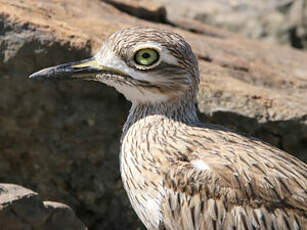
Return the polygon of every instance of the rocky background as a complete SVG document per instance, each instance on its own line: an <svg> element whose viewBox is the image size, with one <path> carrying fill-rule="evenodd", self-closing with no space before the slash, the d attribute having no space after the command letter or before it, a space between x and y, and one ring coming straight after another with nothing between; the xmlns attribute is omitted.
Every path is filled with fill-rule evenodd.
<svg viewBox="0 0 307 230"><path fill-rule="evenodd" d="M113 89L97 83L72 81L34 81L27 78L29 74L44 67L89 57L95 53L106 37L122 28L139 25L152 26L174 31L184 36L191 45L199 60L201 75L199 98L199 109L202 120L220 124L255 136L291 153L306 162L307 158L307 76L306 29L307 5L306 0L235 1L165 0L52 0L0 0L0 183L0 222L0 230L31 229L86 229L85 224L90 230L107 229L113 230L144 229L131 208L121 184L118 158L120 133L129 109L129 103ZM251 40L245 37L257 38L262 41Z"/></svg>

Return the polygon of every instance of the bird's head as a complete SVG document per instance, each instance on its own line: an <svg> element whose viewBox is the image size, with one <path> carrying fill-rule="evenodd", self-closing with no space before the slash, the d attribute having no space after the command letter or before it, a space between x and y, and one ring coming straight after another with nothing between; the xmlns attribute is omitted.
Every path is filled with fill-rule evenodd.
<svg viewBox="0 0 307 230"><path fill-rule="evenodd" d="M107 39L98 53L92 58L86 60L69 63L47 68L39 71L31 75L30 78L47 78L70 79L81 79L98 81L114 87L120 92L126 96L126 98L134 103L158 103L172 101L181 98L195 98L198 89L199 77L198 64L189 44L183 38L177 34L158 29L137 27L123 30L113 34Z"/></svg>

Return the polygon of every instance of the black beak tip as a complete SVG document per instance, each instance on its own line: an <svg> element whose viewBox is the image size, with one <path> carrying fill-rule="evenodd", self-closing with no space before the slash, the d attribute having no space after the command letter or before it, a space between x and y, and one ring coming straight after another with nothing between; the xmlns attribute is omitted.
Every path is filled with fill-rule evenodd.
<svg viewBox="0 0 307 230"><path fill-rule="evenodd" d="M46 68L31 74L29 77L31 79L35 79L48 78L52 77L52 76L54 73L53 67L48 67L50 68Z"/></svg>
<svg viewBox="0 0 307 230"><path fill-rule="evenodd" d="M84 77L87 76L95 76L95 73L102 71L94 66L92 66L94 58L92 58L81 61L74 62L62 64L56 66L48 67L31 74L29 77L31 79L64 79L73 79L77 78L82 79L88 79Z"/></svg>
<svg viewBox="0 0 307 230"><path fill-rule="evenodd" d="M32 79L37 78L38 78L37 74L36 73L32 73L28 78Z"/></svg>

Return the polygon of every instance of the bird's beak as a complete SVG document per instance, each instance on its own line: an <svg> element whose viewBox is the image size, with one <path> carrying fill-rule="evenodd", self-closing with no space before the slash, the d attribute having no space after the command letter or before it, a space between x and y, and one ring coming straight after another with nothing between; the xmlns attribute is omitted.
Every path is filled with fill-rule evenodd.
<svg viewBox="0 0 307 230"><path fill-rule="evenodd" d="M121 75L125 76L126 74L118 70L103 66L99 65L95 58L95 57L84 60L75 62L73 62L59 65L43 69L30 75L29 78L46 78L67 79L71 79L92 80L96 80L99 74L114 74Z"/></svg>

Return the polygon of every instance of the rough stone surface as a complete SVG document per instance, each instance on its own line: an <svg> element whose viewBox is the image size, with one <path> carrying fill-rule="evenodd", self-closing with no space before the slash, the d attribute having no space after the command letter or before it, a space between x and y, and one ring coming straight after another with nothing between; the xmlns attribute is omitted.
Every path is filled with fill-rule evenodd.
<svg viewBox="0 0 307 230"><path fill-rule="evenodd" d="M7 230L53 230L57 229L66 230L85 230L87 229L83 223L77 218L72 210L69 206L55 202L42 202L38 194L21 186L12 184L0 184L0 229Z"/></svg>
<svg viewBox="0 0 307 230"><path fill-rule="evenodd" d="M299 49L307 49L307 0L259 0L255 1L245 0L194 0L153 0L157 4L165 5L167 10L169 19L172 21L182 18L186 18L195 19L220 28L239 33L250 38L254 38L273 43L286 44Z"/></svg>
<svg viewBox="0 0 307 230"><path fill-rule="evenodd" d="M167 23L166 10L164 6L160 4L157 4L152 1L142 0L103 0L104 2L113 6L121 11L139 18L150 21L155 22Z"/></svg>
<svg viewBox="0 0 307 230"><path fill-rule="evenodd" d="M38 191L43 200L54 200L65 203L72 207L78 217L91 229L132 229L143 228L131 208L121 184L118 158L120 133L129 109L129 103L113 89L97 83L72 81L36 81L26 78L30 73L48 66L90 57L96 51L108 35L122 28L139 25L154 26L177 32L186 38L191 44L198 58L201 72L201 81L199 99L200 114L203 120L225 125L231 128L251 134L296 155L303 160L307 161L307 54L299 51L249 40L238 35L216 29L191 19L180 18L170 24L168 19L150 21L152 17L141 16L140 12L161 15L160 6L153 8L140 1L59 0L55 1L35 0L0 0L0 178L0 182L21 184ZM129 10L120 8L126 4L131 6Z"/></svg>

